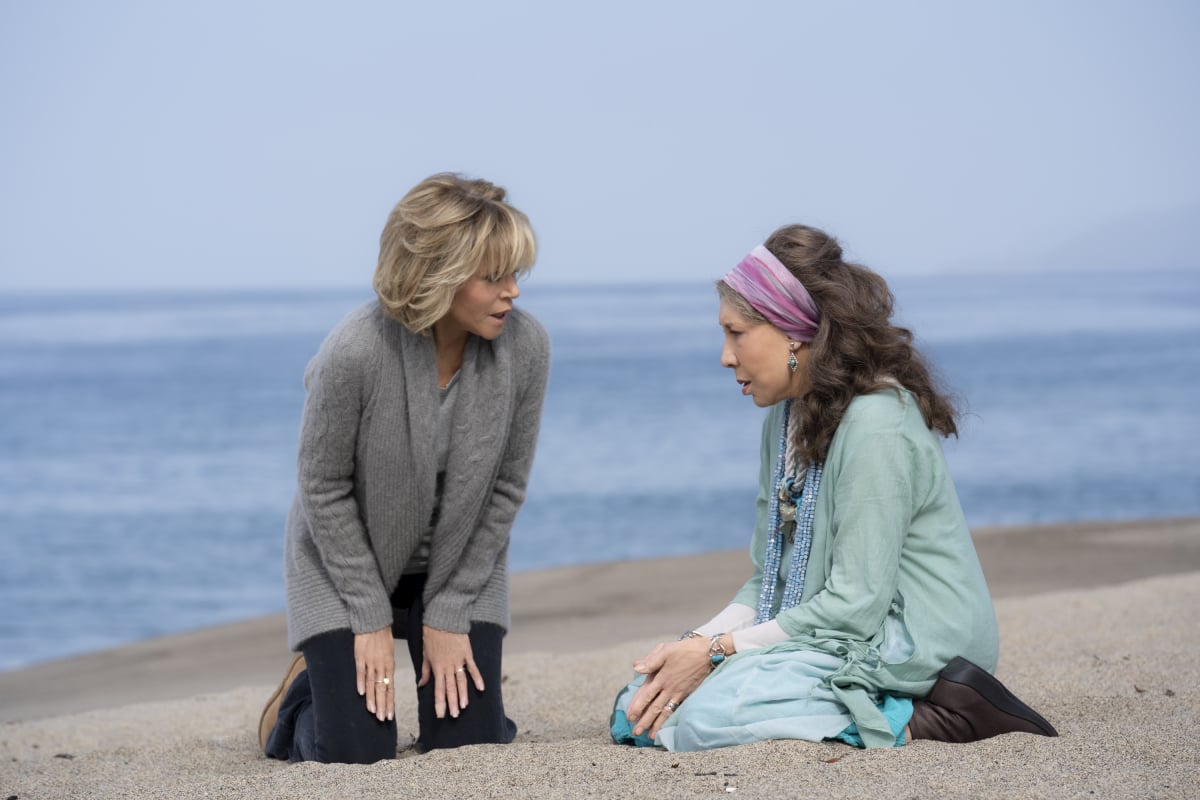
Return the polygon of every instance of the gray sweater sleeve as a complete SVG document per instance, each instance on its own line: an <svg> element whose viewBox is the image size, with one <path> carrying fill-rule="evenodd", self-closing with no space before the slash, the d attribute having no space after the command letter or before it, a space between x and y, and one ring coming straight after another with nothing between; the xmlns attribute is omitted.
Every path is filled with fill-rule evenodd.
<svg viewBox="0 0 1200 800"><path fill-rule="evenodd" d="M393 621L390 602L354 493L354 477L356 444L367 391L367 383L380 349L370 347L370 333L350 322L331 334L307 369L304 381L308 392L302 420L298 461L299 499L320 558L348 612L353 633L371 632L387 626Z"/></svg>
<svg viewBox="0 0 1200 800"><path fill-rule="evenodd" d="M470 613L509 542L511 529L518 511L523 502L535 452L544 397L548 382L550 359L549 339L544 329L530 317L525 316L522 321L529 326L529 337L517 359L521 370L509 438L489 500L479 525L469 539L462 557L445 585L426 605L424 623L439 630L463 633L470 631ZM503 617L505 609L495 609L496 613Z"/></svg>

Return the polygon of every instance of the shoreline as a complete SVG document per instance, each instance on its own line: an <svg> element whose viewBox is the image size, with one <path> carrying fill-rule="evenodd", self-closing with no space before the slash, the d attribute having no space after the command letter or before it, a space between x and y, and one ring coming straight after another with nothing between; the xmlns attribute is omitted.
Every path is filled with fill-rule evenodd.
<svg viewBox="0 0 1200 800"><path fill-rule="evenodd" d="M505 641L506 653L576 653L628 641L669 637L702 621L723 606L749 574L750 560L743 549L687 556L585 565L516 573L511 580L512 629ZM284 615L276 614L231 624L166 636L0 673L0 722L34 719L150 701L164 701L276 682L289 661ZM986 528L972 534L994 599L1033 596L1053 591L1094 589L1154 577L1200 571L1200 518L1093 522Z"/></svg>

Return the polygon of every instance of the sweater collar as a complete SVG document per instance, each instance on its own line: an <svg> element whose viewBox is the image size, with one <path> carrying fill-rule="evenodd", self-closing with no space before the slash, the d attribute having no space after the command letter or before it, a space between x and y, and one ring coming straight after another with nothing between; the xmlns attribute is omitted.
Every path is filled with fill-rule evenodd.
<svg viewBox="0 0 1200 800"><path fill-rule="evenodd" d="M452 541L470 533L467 528L475 523L482 505L488 498L507 437L513 402L511 353L506 332L492 342L471 335L468 339L458 379L458 394L453 411L451 444L440 512L433 541L435 551L439 542ZM408 422L418 507L432 508L435 501L436 471L434 452L438 378L435 347L432 338L409 332L400 327L401 351L404 367ZM435 553L430 564L437 562Z"/></svg>

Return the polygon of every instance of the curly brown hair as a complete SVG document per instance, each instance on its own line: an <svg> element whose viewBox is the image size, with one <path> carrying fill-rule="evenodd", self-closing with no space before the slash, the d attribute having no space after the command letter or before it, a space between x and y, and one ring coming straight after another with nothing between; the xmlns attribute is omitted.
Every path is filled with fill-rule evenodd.
<svg viewBox="0 0 1200 800"><path fill-rule="evenodd" d="M802 225L787 225L775 231L764 244L808 289L821 316L808 363L810 390L792 406L800 415L798 452L803 458L823 461L841 419L855 396L896 388L888 379L893 379L915 396L927 426L944 436L957 435L957 411L951 397L943 391L922 354L912 345L912 331L891 323L895 300L884 279L864 266L844 261L842 249L835 238L818 229ZM767 321L723 281L718 283L719 293L752 321Z"/></svg>

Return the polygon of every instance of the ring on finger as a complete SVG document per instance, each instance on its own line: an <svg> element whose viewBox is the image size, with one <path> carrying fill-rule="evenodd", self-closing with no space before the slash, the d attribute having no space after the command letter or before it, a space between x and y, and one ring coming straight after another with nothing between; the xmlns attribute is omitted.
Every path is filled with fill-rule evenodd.
<svg viewBox="0 0 1200 800"><path fill-rule="evenodd" d="M664 707L664 713L673 713L678 707L678 703L672 701L668 701Z"/></svg>
<svg viewBox="0 0 1200 800"><path fill-rule="evenodd" d="M386 677L375 681L376 684L382 684L386 686L390 685L391 679Z"/></svg>
<svg viewBox="0 0 1200 800"><path fill-rule="evenodd" d="M455 670L456 674L463 673L465 672L465 666L460 666L459 668Z"/></svg>

